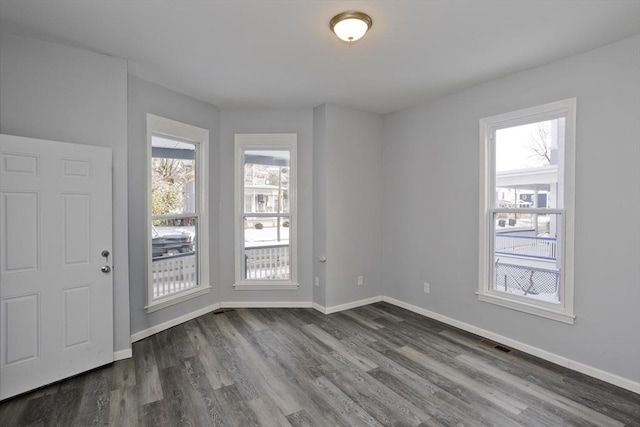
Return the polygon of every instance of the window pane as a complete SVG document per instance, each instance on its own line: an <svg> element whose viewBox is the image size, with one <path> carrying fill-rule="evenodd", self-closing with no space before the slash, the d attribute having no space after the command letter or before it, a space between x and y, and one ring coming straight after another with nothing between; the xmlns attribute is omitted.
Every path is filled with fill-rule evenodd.
<svg viewBox="0 0 640 427"><path fill-rule="evenodd" d="M290 257L289 234L290 219L287 215L279 217L244 217L244 258L243 279L248 280L290 280Z"/></svg>
<svg viewBox="0 0 640 427"><path fill-rule="evenodd" d="M290 213L289 199L290 151L258 150L244 150L244 201L243 205L245 213Z"/></svg>
<svg viewBox="0 0 640 427"><path fill-rule="evenodd" d="M514 208L537 207L562 208L562 183L565 118L556 119L496 130L495 140L495 199L494 208Z"/></svg>
<svg viewBox="0 0 640 427"><path fill-rule="evenodd" d="M196 237L197 233L197 217L163 220L153 220L152 225L152 261L153 299L159 298L193 288L198 286L197 243Z"/></svg>
<svg viewBox="0 0 640 427"><path fill-rule="evenodd" d="M170 215L196 212L196 170L195 166L196 152L196 145L189 143L153 136L152 141L152 215Z"/></svg>
<svg viewBox="0 0 640 427"><path fill-rule="evenodd" d="M494 242L494 271L492 289L498 291L553 303L560 303L560 250L557 237L560 233L560 214L554 214L543 215L533 214L495 213L494 218L495 223Z"/></svg>

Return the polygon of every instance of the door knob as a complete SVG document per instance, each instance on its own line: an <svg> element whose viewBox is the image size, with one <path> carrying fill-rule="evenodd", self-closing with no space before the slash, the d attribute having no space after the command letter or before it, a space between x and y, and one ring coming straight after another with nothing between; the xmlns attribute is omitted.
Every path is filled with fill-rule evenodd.
<svg viewBox="0 0 640 427"><path fill-rule="evenodd" d="M101 267L101 271L106 274L107 272L108 274L111 270L111 267L109 265L105 265Z"/></svg>

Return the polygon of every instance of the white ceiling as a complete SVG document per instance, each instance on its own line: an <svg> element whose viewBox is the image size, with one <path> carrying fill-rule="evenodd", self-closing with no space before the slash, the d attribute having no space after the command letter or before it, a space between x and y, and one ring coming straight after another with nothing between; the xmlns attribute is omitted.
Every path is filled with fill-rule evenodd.
<svg viewBox="0 0 640 427"><path fill-rule="evenodd" d="M127 59L132 74L221 107L312 107L328 101L380 113L391 112L449 92L588 50L640 33L640 0L372 0L366 1L274 0L199 0L0 0L0 31L61 43ZM334 15L347 10L361 10L373 18L373 28L363 39L351 47L341 42L329 31L329 21Z"/></svg>

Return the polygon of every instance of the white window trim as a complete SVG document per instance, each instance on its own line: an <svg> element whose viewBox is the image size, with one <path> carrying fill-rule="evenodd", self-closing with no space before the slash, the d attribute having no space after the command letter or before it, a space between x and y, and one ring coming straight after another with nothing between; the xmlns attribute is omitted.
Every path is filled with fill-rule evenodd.
<svg viewBox="0 0 640 427"><path fill-rule="evenodd" d="M479 252L479 283L477 295L479 300L497 305L573 325L575 319L574 310L574 241L575 169L576 103L576 97L564 100L481 119L480 124L480 169ZM552 304L495 291L491 287L491 279L493 260L493 212L499 211L491 206L495 191L494 135L496 130L554 118L565 117L564 166L564 206L560 209L522 209L523 213L556 213L561 215L563 232L562 259L560 304ZM509 212L517 211L511 208Z"/></svg>
<svg viewBox="0 0 640 427"><path fill-rule="evenodd" d="M297 277L297 134L288 134L235 134L235 183L234 187L235 241L235 281L234 285L235 290L296 290L299 286ZM289 236L290 252L290 274L291 280L287 281L273 280L264 281L243 279L243 267L242 256L244 245L244 224L242 219L244 214L244 150L283 150L290 151L290 182L289 186L290 220ZM267 214L256 214L253 216L274 216Z"/></svg>
<svg viewBox="0 0 640 427"><path fill-rule="evenodd" d="M146 220L147 254L147 304L145 308L148 313L206 294L211 290L209 266L209 247L208 178L208 172L209 130L147 113L147 158L146 162L147 198ZM194 288L153 300L152 256L152 240L150 223L152 214L151 205L151 176L152 138L153 134L197 144L196 169L196 181L198 185L197 203L198 209L198 224L196 237L198 244L198 286Z"/></svg>

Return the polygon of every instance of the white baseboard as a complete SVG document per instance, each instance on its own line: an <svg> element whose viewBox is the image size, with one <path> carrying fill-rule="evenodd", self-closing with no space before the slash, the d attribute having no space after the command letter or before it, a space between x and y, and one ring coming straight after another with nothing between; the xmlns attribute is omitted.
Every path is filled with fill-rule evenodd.
<svg viewBox="0 0 640 427"><path fill-rule="evenodd" d="M319 311L324 314L329 314L350 309L382 301L384 297L380 296L373 297L339 305L327 307L322 306L319 304L313 302L313 308Z"/></svg>
<svg viewBox="0 0 640 427"><path fill-rule="evenodd" d="M556 354L486 330L448 317L414 305L390 297L384 296L381 300L416 313L480 336L505 345L578 372L601 380L628 390L640 394L640 383L630 380L600 369L567 358Z"/></svg>
<svg viewBox="0 0 640 427"><path fill-rule="evenodd" d="M322 313L323 314L328 314L327 311L326 307L323 306L317 303L313 303L312 306L312 308Z"/></svg>
<svg viewBox="0 0 640 427"><path fill-rule="evenodd" d="M116 361L125 359L133 357L132 356L132 349L127 349L123 350L115 351L113 357L115 362Z"/></svg>
<svg viewBox="0 0 640 427"><path fill-rule="evenodd" d="M308 301L241 302L237 301L230 301L218 303L179 317L131 335L131 343L135 342L182 323L221 308L313 308L324 314L330 314L382 301L386 302L480 336L551 362L631 391L640 394L640 382L636 382L585 364L530 345L451 318L423 308L386 296L373 297L339 305L327 307ZM132 351L129 349L114 352L114 361L132 357Z"/></svg>
<svg viewBox="0 0 640 427"><path fill-rule="evenodd" d="M137 332L131 335L131 343L135 342L195 318L221 308L311 308L313 304L309 301L296 301L286 302L282 301L266 302L243 302L229 301L214 304L154 326L150 328Z"/></svg>
<svg viewBox="0 0 640 427"><path fill-rule="evenodd" d="M187 314L170 320L141 331L135 333L131 335L131 342L133 343L170 328L215 310L221 308L220 302L203 308Z"/></svg>
<svg viewBox="0 0 640 427"><path fill-rule="evenodd" d="M135 342L200 316L221 308L313 308L325 314L328 314L370 304L376 302L382 301L382 296L378 296L366 299L330 307L324 307L310 301L228 301L220 302L154 326L150 328L137 332L131 335L131 343Z"/></svg>
<svg viewBox="0 0 640 427"><path fill-rule="evenodd" d="M239 301L229 301L220 303L220 308L312 308L312 302L308 301L259 301L255 302Z"/></svg>

